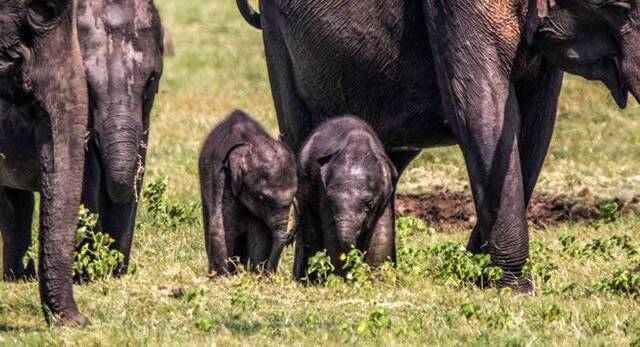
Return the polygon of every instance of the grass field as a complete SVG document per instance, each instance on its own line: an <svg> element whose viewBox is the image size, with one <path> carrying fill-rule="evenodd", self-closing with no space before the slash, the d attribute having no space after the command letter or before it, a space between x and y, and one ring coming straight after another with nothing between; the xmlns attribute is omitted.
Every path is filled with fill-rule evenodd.
<svg viewBox="0 0 640 347"><path fill-rule="evenodd" d="M206 258L198 208L192 211L191 204L199 200L196 163L200 144L212 127L233 108L247 109L275 134L276 126L260 33L242 22L233 1L156 0L175 45L176 56L166 60L161 92L153 112L147 183L167 177L166 212L160 217L147 213L148 201L143 202L133 253L135 271L124 278L75 287L79 308L92 319L93 325L85 329L49 329L42 318L36 284L0 284L0 344L138 345L261 345L424 344L521 345L613 345L640 344L640 305L633 289L640 285L640 275L622 271L640 265L640 216L621 218L606 210L598 221L532 228L532 271L537 286L536 295L517 295L494 289L481 289L468 283L481 270L482 259L471 258L452 244L465 244L469 230L400 227L400 263L397 269L384 268L371 274L361 267L349 284L333 280L322 286L302 286L291 282L292 249L287 249L279 274L271 280L244 273L236 277L212 280L206 277ZM635 102L625 111L619 111L603 87L570 77L565 82L556 134L538 189L549 193L573 196L588 189L591 196L628 200L640 194L640 108ZM411 166L399 189L404 193L429 193L443 188L464 192L467 180L460 153L455 147L427 151Z"/></svg>

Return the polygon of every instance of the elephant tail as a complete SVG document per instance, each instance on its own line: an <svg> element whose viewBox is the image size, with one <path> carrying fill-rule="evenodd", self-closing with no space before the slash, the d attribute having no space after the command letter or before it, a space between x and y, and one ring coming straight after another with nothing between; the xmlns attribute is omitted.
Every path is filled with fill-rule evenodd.
<svg viewBox="0 0 640 347"><path fill-rule="evenodd" d="M299 216L299 208L297 199L294 199L293 206L293 217L294 225L292 226L292 230L290 231L285 244L287 247L291 245L295 242L300 226L298 222Z"/></svg>
<svg viewBox="0 0 640 347"><path fill-rule="evenodd" d="M261 22L260 13L254 10L249 3L249 0L236 0L238 8L241 14L246 21L252 26L257 29L262 29Z"/></svg>

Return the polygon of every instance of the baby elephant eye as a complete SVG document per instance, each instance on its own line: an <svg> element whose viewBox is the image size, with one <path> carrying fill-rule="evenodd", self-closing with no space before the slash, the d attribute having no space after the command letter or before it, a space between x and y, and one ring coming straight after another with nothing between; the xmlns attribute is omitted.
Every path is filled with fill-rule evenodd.
<svg viewBox="0 0 640 347"><path fill-rule="evenodd" d="M370 200L368 201L367 201L364 207L364 211L367 213L374 209L375 202L374 200Z"/></svg>

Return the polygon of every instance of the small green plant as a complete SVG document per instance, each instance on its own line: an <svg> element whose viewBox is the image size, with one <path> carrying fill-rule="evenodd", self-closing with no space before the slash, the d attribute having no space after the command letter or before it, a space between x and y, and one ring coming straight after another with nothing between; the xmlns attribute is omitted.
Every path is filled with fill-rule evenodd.
<svg viewBox="0 0 640 347"><path fill-rule="evenodd" d="M386 312L381 309L375 308L368 316L368 317L358 323L356 327L356 332L361 335L365 334L369 334L373 336L379 336L385 331L389 330L392 326L392 322L390 318Z"/></svg>
<svg viewBox="0 0 640 347"><path fill-rule="evenodd" d="M153 225L174 229L186 225L193 225L197 222L196 211L199 207L199 203L195 202L187 205L183 204L176 204L168 203L165 196L168 186L167 180L160 178L148 184L142 194L144 200L146 204L146 211Z"/></svg>
<svg viewBox="0 0 640 347"><path fill-rule="evenodd" d="M434 273L437 280L444 284L450 285L471 284L477 284L483 287L502 278L502 270L492 265L490 259L489 255L479 254L473 254L467 251L466 248L454 242L446 242L429 247L426 252L427 261L431 264L427 267Z"/></svg>
<svg viewBox="0 0 640 347"><path fill-rule="evenodd" d="M247 293L249 287L249 283L247 281L243 281L237 288L233 294L230 300L231 305L241 313L255 308L257 305L256 301L251 298Z"/></svg>
<svg viewBox="0 0 640 347"><path fill-rule="evenodd" d="M636 296L640 290L640 272L636 269L631 270L623 268L617 268L611 277L602 281L596 283L592 286L595 291L602 292L621 293Z"/></svg>
<svg viewBox="0 0 640 347"><path fill-rule="evenodd" d="M597 227L603 224L609 224L614 222L619 219L621 214L622 206L616 202L609 202L600 206L598 212L598 216L596 220L591 225Z"/></svg>
<svg viewBox="0 0 640 347"><path fill-rule="evenodd" d="M552 258L550 249L539 241L535 240L530 242L530 257L527 261L523 270L524 277L529 277L543 285L549 282L552 277L552 274L560 268L556 264L550 261ZM565 241L571 243L570 239L565 239Z"/></svg>
<svg viewBox="0 0 640 347"><path fill-rule="evenodd" d="M29 248L25 254L22 259L22 266L26 268L29 264L31 261L35 262L37 252L35 243L34 245L33 243Z"/></svg>
<svg viewBox="0 0 640 347"><path fill-rule="evenodd" d="M613 250L617 243L612 239L600 238L602 239L594 239L586 244L580 251L580 255L586 258L595 258L600 257L604 259L609 260L613 259Z"/></svg>
<svg viewBox="0 0 640 347"><path fill-rule="evenodd" d="M98 219L98 215L90 213L91 212L82 205L79 212L79 227L76 234L76 245L78 250L76 254L73 269L75 277L81 281L93 282L97 280L103 280L109 277L118 266L124 262L124 255L117 250L110 248L115 241L106 234L96 231Z"/></svg>
<svg viewBox="0 0 640 347"><path fill-rule="evenodd" d="M465 317L465 319L469 320L476 319L481 319L483 315L483 311L481 306L478 303L468 300L459 305L460 314Z"/></svg>
<svg viewBox="0 0 640 347"><path fill-rule="evenodd" d="M216 327L216 323L212 319L204 317L197 319L195 323L195 327L199 330L206 333L214 331Z"/></svg>
<svg viewBox="0 0 640 347"><path fill-rule="evenodd" d="M340 260L344 262L342 269L346 271L346 280L357 285L361 285L370 282L372 278L372 273L369 265L364 262L365 253L353 247L347 254L341 254Z"/></svg>
<svg viewBox="0 0 640 347"><path fill-rule="evenodd" d="M400 238L405 238L412 235L421 234L428 236L432 236L434 234L435 230L427 225L424 221L415 217L409 216L397 218L396 225L396 231Z"/></svg>
<svg viewBox="0 0 640 347"><path fill-rule="evenodd" d="M549 305L544 307L542 313L542 317L544 321L550 322L557 321L561 320L565 318L566 314L557 304L551 304Z"/></svg>
<svg viewBox="0 0 640 347"><path fill-rule="evenodd" d="M307 269L307 278L314 278L319 282L325 282L328 278L331 273L335 270L335 268L331 261L330 257L328 255L326 250L317 253L313 256L309 258L309 261Z"/></svg>
<svg viewBox="0 0 640 347"><path fill-rule="evenodd" d="M576 243L576 237L572 235L568 235L566 234L559 237L559 240L563 248L563 253L564 253L572 257L577 255L579 251L579 250Z"/></svg>

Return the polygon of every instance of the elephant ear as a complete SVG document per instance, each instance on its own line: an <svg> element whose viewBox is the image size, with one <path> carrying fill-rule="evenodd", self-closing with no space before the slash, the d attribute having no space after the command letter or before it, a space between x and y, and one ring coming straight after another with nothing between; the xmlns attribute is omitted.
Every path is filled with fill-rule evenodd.
<svg viewBox="0 0 640 347"><path fill-rule="evenodd" d="M45 31L50 30L59 24L62 17L74 5L74 0L34 0L29 3L29 6L27 20L31 28L37 31Z"/></svg>
<svg viewBox="0 0 640 347"><path fill-rule="evenodd" d="M237 197L240 195L243 185L243 178L246 166L246 152L251 151L251 145L247 143L242 142L240 143L236 143L231 145L226 152L223 162L223 169L230 173L230 178L232 194ZM240 149L245 149L245 153L239 153ZM233 155L235 154L240 154L237 156Z"/></svg>
<svg viewBox="0 0 640 347"><path fill-rule="evenodd" d="M329 165L332 160L339 151L335 151L321 156L317 159L317 162L320 168L320 177L324 187L327 187L329 175Z"/></svg>
<svg viewBox="0 0 640 347"><path fill-rule="evenodd" d="M528 17L527 22L525 26L525 36L528 44L531 45L536 32L537 32L545 18L548 17L550 9L554 8L556 5L556 0L531 0L528 13Z"/></svg>

